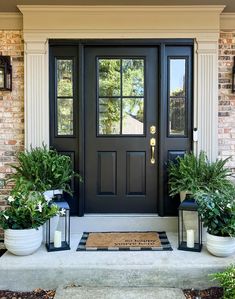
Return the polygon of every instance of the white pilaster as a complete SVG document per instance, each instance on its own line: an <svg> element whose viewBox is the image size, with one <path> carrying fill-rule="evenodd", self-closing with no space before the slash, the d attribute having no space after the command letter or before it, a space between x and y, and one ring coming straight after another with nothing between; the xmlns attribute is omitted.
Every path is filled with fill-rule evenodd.
<svg viewBox="0 0 235 299"><path fill-rule="evenodd" d="M43 142L47 145L49 145L49 107L48 78L48 44L46 40L41 41L25 41L25 146L28 150L32 144L32 147L41 146Z"/></svg>
<svg viewBox="0 0 235 299"><path fill-rule="evenodd" d="M196 52L196 65L195 92L195 113L196 117L195 121L195 125L198 129L198 133L197 154L202 150L206 152L210 160L215 160L218 155L218 49L218 39L209 41L197 39L196 43L197 47Z"/></svg>

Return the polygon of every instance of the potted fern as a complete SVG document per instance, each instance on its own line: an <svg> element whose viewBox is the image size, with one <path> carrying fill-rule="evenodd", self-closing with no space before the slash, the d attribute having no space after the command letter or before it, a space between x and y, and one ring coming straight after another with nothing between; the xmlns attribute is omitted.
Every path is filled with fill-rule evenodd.
<svg viewBox="0 0 235 299"><path fill-rule="evenodd" d="M225 190L233 185L229 179L228 179L231 175L231 171L224 166L230 158L224 159L226 160L218 159L214 162L210 162L206 156L205 152L201 151L198 157L191 153L187 153L182 157L177 157L175 161L169 161L168 168L168 174L169 178L168 182L169 186L169 193L172 197L176 195L181 193L181 202L185 197L185 193L189 193L193 194L193 195L199 191L206 191Z"/></svg>
<svg viewBox="0 0 235 299"><path fill-rule="evenodd" d="M41 147L32 148L28 151L21 152L17 155L18 163L19 164L11 166L17 171L11 176L11 181L13 181L15 185L15 189L19 191L21 190L22 186L26 186L29 190L41 192L46 192L45 194L51 198L52 197L57 194L61 194L65 192L72 194L70 184L72 178L76 177L81 179L79 175L72 170L72 165L71 160L69 156L59 154L57 151L48 148L44 145Z"/></svg>

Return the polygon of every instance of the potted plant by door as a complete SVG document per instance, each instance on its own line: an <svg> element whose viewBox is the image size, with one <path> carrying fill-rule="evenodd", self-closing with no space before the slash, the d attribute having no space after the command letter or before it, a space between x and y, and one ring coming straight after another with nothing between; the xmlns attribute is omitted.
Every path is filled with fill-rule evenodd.
<svg viewBox="0 0 235 299"><path fill-rule="evenodd" d="M207 156L206 156L205 152L201 151L198 157L192 153L187 153L182 157L177 157L175 161L169 161L168 166L168 175L169 193L172 197L176 195L181 193L181 201L183 201L187 192L193 195L200 190L201 191L205 191L226 190L227 187L230 188L232 184L230 180L228 179L231 175L231 171L227 168L225 166L229 158L223 160L219 159L213 162L209 161Z"/></svg>
<svg viewBox="0 0 235 299"><path fill-rule="evenodd" d="M25 190L20 192L13 190L7 200L8 206L5 211L0 211L0 225L4 230L4 242L7 249L12 253L16 255L29 255L36 251L40 246L42 242L42 225L49 219L59 213L59 208L55 205L50 203L40 192Z"/></svg>
<svg viewBox="0 0 235 299"><path fill-rule="evenodd" d="M74 172L72 168L71 158L68 156L59 154L56 150L49 149L44 145L41 147L32 148L28 151L21 152L17 155L18 163L17 165L12 165L16 172L11 178L15 185L15 188L20 191L22 186L23 185L27 185L29 189L41 192L46 192L46 195L51 198L58 194L65 192L72 194L70 185L71 181L75 176L81 179L80 175Z"/></svg>
<svg viewBox="0 0 235 299"><path fill-rule="evenodd" d="M235 187L230 187L232 188L227 188L221 192L218 191L205 193L204 192L200 192L196 194L196 199L199 207L198 210L204 225L207 229L207 236L206 245L209 252L216 256L225 257L235 253Z"/></svg>

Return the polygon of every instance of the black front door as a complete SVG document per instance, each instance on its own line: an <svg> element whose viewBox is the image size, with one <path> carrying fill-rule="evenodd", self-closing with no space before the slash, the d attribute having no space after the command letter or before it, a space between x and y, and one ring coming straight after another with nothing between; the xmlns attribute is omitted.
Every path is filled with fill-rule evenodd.
<svg viewBox="0 0 235 299"><path fill-rule="evenodd" d="M73 169L80 172L83 177L83 183L79 184L76 179L71 182L71 186L74 192L73 198L66 194L70 205L72 214L81 216L85 213L157 213L161 216L168 216L177 215L177 209L180 199L168 197L167 170L167 161L183 155L187 151L192 150L193 80L193 40L178 40L92 40L50 41L50 144L60 152L71 157Z"/></svg>
<svg viewBox="0 0 235 299"><path fill-rule="evenodd" d="M157 63L158 51L156 47L91 47L85 47L85 181L85 213L157 213L157 174L158 156L156 151L157 147L157 96L158 90Z"/></svg>

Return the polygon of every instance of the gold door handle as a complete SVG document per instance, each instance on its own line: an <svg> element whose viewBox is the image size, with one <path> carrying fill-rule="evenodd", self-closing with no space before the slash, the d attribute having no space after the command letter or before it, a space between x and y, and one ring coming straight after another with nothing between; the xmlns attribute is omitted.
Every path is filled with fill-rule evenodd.
<svg viewBox="0 0 235 299"><path fill-rule="evenodd" d="M151 138L150 140L151 152L151 158L150 160L151 164L155 164L155 150L156 140L155 138Z"/></svg>

